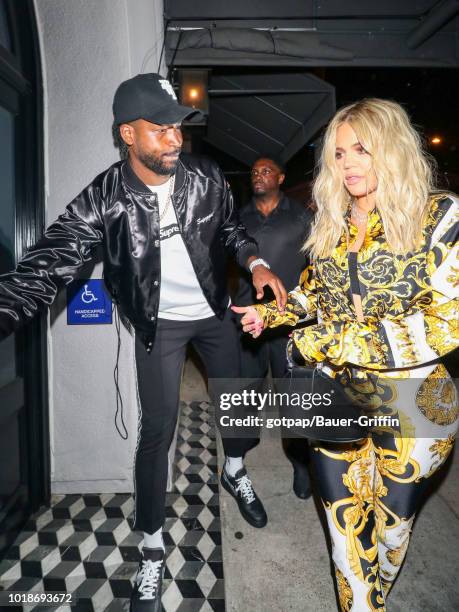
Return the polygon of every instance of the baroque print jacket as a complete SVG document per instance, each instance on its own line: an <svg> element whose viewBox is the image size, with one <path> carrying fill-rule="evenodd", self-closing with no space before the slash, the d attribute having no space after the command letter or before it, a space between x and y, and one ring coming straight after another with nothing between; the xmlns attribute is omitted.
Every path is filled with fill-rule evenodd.
<svg viewBox="0 0 459 612"><path fill-rule="evenodd" d="M262 317L266 327L290 325L316 318L318 323L292 331L292 340L307 363L328 364L334 373L347 367L378 371L408 369L432 362L459 346L459 200L454 196L442 194L433 197L424 229L422 243L419 249L403 255L394 255L387 244L381 219L376 209L369 216L366 236L357 256L357 274L364 318L364 323L357 320L352 297L347 239L345 232L329 257L319 259L302 273L298 287L289 293L285 312L280 314L275 301L255 307ZM349 221L349 238L351 243L358 231Z"/></svg>

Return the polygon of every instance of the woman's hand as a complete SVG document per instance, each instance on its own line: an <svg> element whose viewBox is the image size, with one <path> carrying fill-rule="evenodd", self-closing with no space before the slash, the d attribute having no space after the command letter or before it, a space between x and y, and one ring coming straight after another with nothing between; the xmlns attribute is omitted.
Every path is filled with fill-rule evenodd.
<svg viewBox="0 0 459 612"><path fill-rule="evenodd" d="M241 321L241 324L244 332L247 332L251 334L254 339L260 336L264 328L264 323L261 317L257 311L253 306L241 307L235 306L231 306L231 309L235 312L239 314L243 314Z"/></svg>

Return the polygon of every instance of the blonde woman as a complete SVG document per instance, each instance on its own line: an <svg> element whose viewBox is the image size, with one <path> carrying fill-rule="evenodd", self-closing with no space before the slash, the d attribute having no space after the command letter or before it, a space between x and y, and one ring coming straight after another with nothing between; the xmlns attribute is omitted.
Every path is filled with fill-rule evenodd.
<svg viewBox="0 0 459 612"><path fill-rule="evenodd" d="M379 99L366 99L339 110L326 130L319 169L313 191L318 213L306 247L314 264L302 273L299 286L289 294L285 311L279 311L275 303L233 308L242 316L243 329L256 337L267 327L296 324L301 321L317 318L318 323L292 331L290 350L331 377L339 377L358 398L358 390L373 389L372 404L382 406L386 414L400 415L398 427L374 429L368 438L346 445L317 443L313 453L318 481L329 527L341 610L348 612L386 610L386 598L404 559L415 514L431 477L444 462L452 448L458 425L457 392L440 358L455 349L459 342L458 199L452 195L435 192L429 159L423 151L419 137L401 106L393 102Z"/></svg>

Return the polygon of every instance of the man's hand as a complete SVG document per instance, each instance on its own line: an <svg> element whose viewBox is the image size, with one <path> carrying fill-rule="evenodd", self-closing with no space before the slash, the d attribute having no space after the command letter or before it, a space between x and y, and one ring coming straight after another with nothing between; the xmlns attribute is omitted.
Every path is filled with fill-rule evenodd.
<svg viewBox="0 0 459 612"><path fill-rule="evenodd" d="M267 268L261 264L254 267L252 273L252 279L253 285L257 292L256 297L260 300L264 295L263 287L269 285L273 292L277 303L280 314L284 311L287 298L287 292L281 280Z"/></svg>
<svg viewBox="0 0 459 612"><path fill-rule="evenodd" d="M236 313L244 315L241 320L241 324L243 327L243 331L251 334L254 339L260 336L264 328L264 324L262 319L255 308L253 306L241 307L235 306L231 306L231 309Z"/></svg>

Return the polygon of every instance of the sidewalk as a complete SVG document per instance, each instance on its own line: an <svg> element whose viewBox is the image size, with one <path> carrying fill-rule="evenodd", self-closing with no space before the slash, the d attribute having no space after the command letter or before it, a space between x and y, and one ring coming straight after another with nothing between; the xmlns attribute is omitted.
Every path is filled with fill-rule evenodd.
<svg viewBox="0 0 459 612"><path fill-rule="evenodd" d="M240 517L233 499L221 488L220 495L227 612L288 612L332 612L337 609L330 564L324 532L320 521L316 502L312 500L303 501L296 498L292 490L292 469L281 448L280 441L266 435L258 447L247 456L247 465L256 490L264 502L269 518L267 527L260 530L252 528ZM459 581L456 576L459 565L459 452L456 452L448 476L438 490L426 503L416 523L407 557L407 561L388 601L388 612L454 612L459 610Z"/></svg>
<svg viewBox="0 0 459 612"><path fill-rule="evenodd" d="M325 534L321 521L321 506L317 500L300 501L292 492L292 469L273 430L265 430L260 445L248 454L246 464L257 492L264 502L268 515L268 525L263 529L251 528L240 516L234 500L220 487L220 498L222 525L222 538L227 612L333 612L337 607ZM454 612L459 610L459 582L457 575L459 564L459 450L449 468L448 476L425 504L416 523L405 565L389 599L388 612ZM182 398L188 400L207 399L204 382L195 366L188 360L185 372ZM219 467L223 458L222 447L219 441Z"/></svg>

